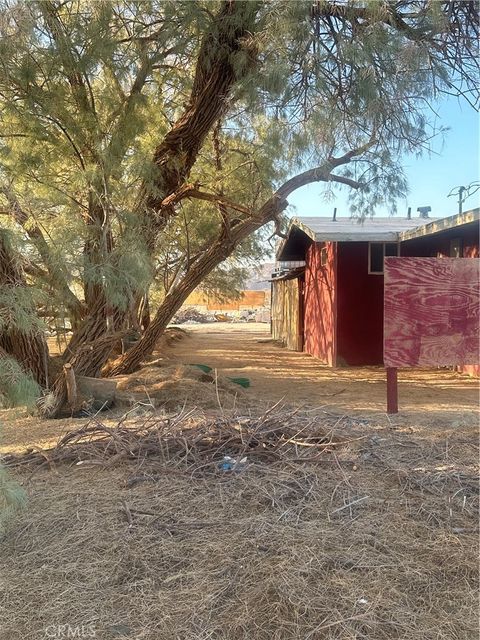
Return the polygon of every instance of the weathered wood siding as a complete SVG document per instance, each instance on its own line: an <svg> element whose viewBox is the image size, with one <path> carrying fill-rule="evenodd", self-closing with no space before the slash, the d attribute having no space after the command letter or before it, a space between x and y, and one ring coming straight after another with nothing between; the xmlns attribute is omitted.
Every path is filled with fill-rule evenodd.
<svg viewBox="0 0 480 640"><path fill-rule="evenodd" d="M331 366L336 366L336 296L337 292L336 275L337 245L332 242L312 244L307 251L306 262L304 303L305 311L304 348L306 352L317 358L322 362ZM326 251L326 263L322 265L321 254L323 247Z"/></svg>
<svg viewBox="0 0 480 640"><path fill-rule="evenodd" d="M302 282L299 277L287 280L278 280L273 282L272 305L271 313L272 315L272 332L273 338L282 342L288 349L296 351L301 351L303 347L301 308Z"/></svg>
<svg viewBox="0 0 480 640"><path fill-rule="evenodd" d="M468 365L475 365L479 363L480 275L480 263L479 259L461 258L400 258L385 258L384 358L385 366L393 367Z"/></svg>

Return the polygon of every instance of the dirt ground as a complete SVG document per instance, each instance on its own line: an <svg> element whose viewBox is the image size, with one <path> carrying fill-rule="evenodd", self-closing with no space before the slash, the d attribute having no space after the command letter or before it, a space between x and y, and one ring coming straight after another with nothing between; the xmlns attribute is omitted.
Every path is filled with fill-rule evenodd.
<svg viewBox="0 0 480 640"><path fill-rule="evenodd" d="M216 323L208 325L192 325L187 327L191 337L174 345L173 356L182 362L198 362L207 364L230 376L239 375L249 377L252 383L251 395L267 404L282 401L298 406L320 407L339 412L354 412L376 417L385 416L386 398L385 370L380 367L330 368L322 365L308 354L289 351L270 340L269 325L258 323L242 324ZM478 424L479 392L478 380L446 370L428 370L404 370L399 373L399 418L391 418L392 422L414 420L421 416L423 420L434 421L452 425L468 423Z"/></svg>
<svg viewBox="0 0 480 640"><path fill-rule="evenodd" d="M479 498L478 381L445 370L400 372L400 414L386 416L384 372L378 368L329 370L307 355L287 351L269 340L267 325L214 324L187 327L189 335L156 354L167 365L207 364L221 376L250 378L251 388L239 390L234 413L224 407L225 396L219 393L216 408L202 407L217 420L239 420L238 416L259 415L277 403L278 425L294 417L339 444L299 464L289 460L250 464L242 473L200 472L156 456L117 461L114 457L83 464L48 465L48 452L43 467L10 468L9 477L26 491L27 504L10 518L0 537L0 640L36 640L40 638L92 637L107 640L123 637L140 640L472 640L478 638L478 534ZM86 418L42 422L16 411L1 412L3 453L35 446L51 446L60 434L86 424ZM124 423L130 428L169 419L162 406L153 412L138 406ZM197 395L191 403L185 397L177 408L190 422L203 405ZM112 411L89 419L110 428L118 423L121 413Z"/></svg>
<svg viewBox="0 0 480 640"><path fill-rule="evenodd" d="M225 377L248 377L252 385L244 392L240 387L234 403L239 410L259 412L279 402L298 407L330 411L337 414L360 415L379 421L383 424L415 429L419 423L423 426L432 425L437 429L476 429L479 419L479 380L444 369L404 370L399 372L399 415L386 416L386 392L385 371L380 367L330 368L322 365L308 354L289 351L270 339L269 326L263 323L234 324L229 322L216 324L183 325L188 333L184 339L169 345L165 344L154 355L163 359L165 365L180 364L205 364L217 370L218 375ZM68 418L40 422L26 415L24 411L0 411L0 452L34 445L51 447L63 433L81 424L83 419ZM208 409L220 409L216 394L212 391L208 398L190 397L187 389L178 398L178 410L186 403ZM102 420L114 422L127 409L123 408L102 416ZM221 407L232 409L232 398L219 393ZM148 403L148 389L141 401Z"/></svg>

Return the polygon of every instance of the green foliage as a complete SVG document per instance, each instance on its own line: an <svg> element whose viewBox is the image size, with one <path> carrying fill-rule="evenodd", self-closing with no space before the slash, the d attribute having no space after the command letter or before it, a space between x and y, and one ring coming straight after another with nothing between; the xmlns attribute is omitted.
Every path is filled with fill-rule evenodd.
<svg viewBox="0 0 480 640"><path fill-rule="evenodd" d="M21 508L26 504L26 493L9 475L6 469L0 465L0 534L2 534L11 517Z"/></svg>
<svg viewBox="0 0 480 640"><path fill-rule="evenodd" d="M3 533L11 517L26 504L26 494L22 487L11 478L5 467L0 464L0 535ZM2 379L0 372L0 380Z"/></svg>
<svg viewBox="0 0 480 640"><path fill-rule="evenodd" d="M369 147L335 170L336 175L359 182L361 188L339 187L334 181L324 183L324 196L334 196L336 188L349 188L354 215L372 215L380 205L394 209L395 200L408 190L399 162L405 152L427 153L432 136L437 134L430 106L442 92L460 92L473 102L478 96L478 73L469 3L390 1L245 2L228 24L231 30L246 26L248 34L225 62L232 64L236 80L227 96L220 129L203 144L188 179L202 191L237 204L222 206L202 200L183 199L163 230L154 257L148 247L151 239L139 202L145 189L162 199L153 157L166 134L191 105L189 101L199 77L209 77L213 60L225 51L221 25L213 19L222 2L177 0L126 3L122 0L49 3L4 0L0 7L0 209L12 207L4 187L13 189L28 219L24 224L12 218L9 223L23 242L22 252L32 268L29 283L42 290L54 307L63 306L66 286L80 299L87 284L101 285L110 304L123 308L152 284L158 301L187 271L193 260L233 226L256 212L275 189L293 175L371 142ZM232 295L241 288L246 266L263 258L268 231L259 230L238 246L229 261L211 273L203 286L221 294ZM0 322L26 325L32 303L24 291L6 293L0 301ZM178 171L179 163L172 160L171 168ZM444 28L450 19L455 29ZM5 309L16 309L14 318Z"/></svg>
<svg viewBox="0 0 480 640"><path fill-rule="evenodd" d="M37 306L42 299L40 292L34 288L25 286L5 287L0 288L0 332L16 329L26 333L43 329L44 325L36 315Z"/></svg>
<svg viewBox="0 0 480 640"><path fill-rule="evenodd" d="M9 357L0 357L0 408L7 408L21 406L33 407L37 398L41 395L41 391L39 386L30 374L25 373L17 361Z"/></svg>
<svg viewBox="0 0 480 640"><path fill-rule="evenodd" d="M19 248L15 244L14 234L0 228L0 244L2 259L8 263L0 266L5 268L5 274L0 268L0 334L16 330L27 333L37 331L45 328L35 312L43 300L42 291L36 287L29 286L22 280L17 280L17 274L22 273L21 264L17 264L20 254Z"/></svg>
<svg viewBox="0 0 480 640"><path fill-rule="evenodd" d="M126 309L135 294L145 292L152 281L152 265L151 260L142 241L140 234L135 234L134 229L128 232L124 230L122 235L119 234L117 243L111 252L107 255L102 263L98 265L88 262L84 262L83 277L84 283L93 284L101 284L109 304L120 309Z"/></svg>

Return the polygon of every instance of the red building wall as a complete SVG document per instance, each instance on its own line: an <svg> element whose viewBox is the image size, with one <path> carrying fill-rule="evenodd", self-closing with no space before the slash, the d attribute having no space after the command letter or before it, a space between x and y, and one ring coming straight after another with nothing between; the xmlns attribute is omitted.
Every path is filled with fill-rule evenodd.
<svg viewBox="0 0 480 640"><path fill-rule="evenodd" d="M383 364L383 328L384 280L383 274L368 274L368 242L314 243L307 249L304 297L304 350L329 366L343 365L359 366ZM461 238L463 257L479 257L478 223L473 223L462 227L442 232L422 238L418 238L400 243L401 256L423 257L450 256L450 240ZM480 366L463 366L462 371L478 375ZM321 251L324 246L327 252L325 265L321 266Z"/></svg>
<svg viewBox="0 0 480 640"><path fill-rule="evenodd" d="M383 274L368 274L368 242L338 242L337 271L338 294L337 299L337 364L345 364L354 366L383 364Z"/></svg>
<svg viewBox="0 0 480 640"><path fill-rule="evenodd" d="M336 339L335 330L336 308L336 243L312 244L307 251L306 261L304 297L304 350L324 363L334 367L336 363ZM322 266L321 261L321 251L324 246L326 250L326 264Z"/></svg>

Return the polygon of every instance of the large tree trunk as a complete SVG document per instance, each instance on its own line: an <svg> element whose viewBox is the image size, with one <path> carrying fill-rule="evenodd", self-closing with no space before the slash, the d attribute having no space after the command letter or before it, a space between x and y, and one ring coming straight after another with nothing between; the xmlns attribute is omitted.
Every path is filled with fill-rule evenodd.
<svg viewBox="0 0 480 640"><path fill-rule="evenodd" d="M228 233L224 230L218 239L188 270L178 284L169 291L150 324L137 344L111 365L104 368L102 374L107 375L116 375L130 373L136 369L146 357L151 354L158 340L175 314L180 308L190 294L205 278L211 271L232 254L240 242L262 226L275 219L286 207L288 203L284 200L274 196L261 208L257 215L228 229Z"/></svg>
<svg viewBox="0 0 480 640"><path fill-rule="evenodd" d="M4 308L5 321L0 332L0 348L10 356L17 360L24 370L32 375L35 380L44 388L48 382L48 348L44 335L41 330L35 327L28 328L28 319L16 317L17 312L16 305L25 305L28 310L28 289L20 263L12 248L6 233L0 230L0 288L5 300L4 304L12 304L11 308ZM25 316L25 310L22 309L21 315ZM30 313L35 314L33 306ZM21 328L23 323L26 328Z"/></svg>
<svg viewBox="0 0 480 640"><path fill-rule="evenodd" d="M142 187L137 210L143 222L142 227L146 245L153 257L158 234L176 212L172 206L164 207L163 201L181 187L187 178L208 135L216 122L226 109L231 90L235 83L248 72L248 65L240 65L234 55L249 48L248 41L255 28L255 20L260 3L243 0L225 0L217 14L213 17L210 29L203 39L198 56L192 92L184 112L155 151L153 161L157 168L153 183L145 183ZM84 343L97 342L103 335L108 342L108 316L105 296L94 283L87 283L85 290L88 314L81 326L74 333L65 354L65 360L69 360L76 369L84 364L74 363L74 359L79 357ZM151 323L145 332L147 351L152 349L158 336L191 291L200 283L212 267L195 268L188 281L169 294L156 317L156 324ZM105 243L106 236L93 233L95 237L88 240L85 249L85 257L95 266L102 263L102 250L109 247ZM105 231L104 211L91 203L88 224L92 229ZM54 384L54 413L65 399L64 379L62 375ZM105 348L101 353L107 358L110 352ZM75 372L82 375L94 375L81 370ZM124 323L117 318L115 326ZM135 363L127 367L131 370L136 367ZM146 315L143 319L146 325L148 321Z"/></svg>
<svg viewBox="0 0 480 640"><path fill-rule="evenodd" d="M174 206L164 206L164 200L173 194L183 185L196 161L198 154L214 125L227 109L231 91L234 85L248 73L249 65L239 63L237 54L241 51L250 55L253 60L255 52L250 49L249 41L254 32L259 3L251 0L224 0L220 9L213 19L209 30L203 38L198 55L192 91L184 112L172 127L155 151L153 159L156 169L153 182L143 184L137 208L146 219L145 227L147 242L153 250L156 237L175 213Z"/></svg>
<svg viewBox="0 0 480 640"><path fill-rule="evenodd" d="M89 310L89 314L73 334L64 352L63 357L65 361L69 361L81 345L90 343L103 336L107 330L107 306L102 295L100 295L93 306Z"/></svg>
<svg viewBox="0 0 480 640"><path fill-rule="evenodd" d="M192 92L184 112L170 130L155 151L153 159L156 169L153 183L145 183L142 188L137 209L143 223L141 228L150 254L154 255L157 236L175 212L173 207L162 207L162 202L183 184L195 162L199 152L214 124L226 109L229 95L233 86L247 71L246 66L235 65L235 54L246 47L246 41L254 29L258 3L241 0L225 0L217 14L212 20L211 27L203 39L198 56ZM108 330L105 295L98 283L88 282L87 275L85 286L85 298L89 314L75 333L68 347L66 357L70 358L81 344L95 340ZM99 267L110 249L109 230L105 203L99 201L95 194L103 192L101 185L92 193L87 222L89 237L85 246L85 264L94 269ZM144 329L149 323L149 315L145 311L140 322Z"/></svg>
<svg viewBox="0 0 480 640"><path fill-rule="evenodd" d="M30 373L36 381L41 387L45 387L49 384L48 373L49 356L48 347L44 335L40 332L23 332L19 330L13 330L0 334L0 347L9 355L19 362L25 372Z"/></svg>
<svg viewBox="0 0 480 640"><path fill-rule="evenodd" d="M175 314L180 308L192 291L196 288L209 272L209 268L205 267L202 271L199 270L195 275L189 274L188 278L184 278L177 287L171 289L160 306L154 318L148 326L139 342L122 356L112 363L105 366L102 371L102 375L107 376L111 376L133 372L141 363L144 358L152 353L156 343Z"/></svg>

